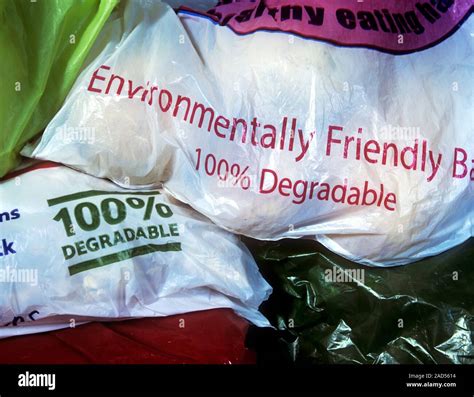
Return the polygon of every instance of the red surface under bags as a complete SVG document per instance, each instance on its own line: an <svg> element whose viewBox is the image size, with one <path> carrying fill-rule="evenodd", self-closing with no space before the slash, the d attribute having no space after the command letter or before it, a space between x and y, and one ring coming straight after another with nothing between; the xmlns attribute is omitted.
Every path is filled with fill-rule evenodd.
<svg viewBox="0 0 474 397"><path fill-rule="evenodd" d="M217 309L160 318L149 318L115 322L91 323L80 326L46 333L21 336L0 340L0 363L35 364L60 364L64 363L77 364L190 364L255 364L255 354L244 346L248 323L229 309Z"/></svg>

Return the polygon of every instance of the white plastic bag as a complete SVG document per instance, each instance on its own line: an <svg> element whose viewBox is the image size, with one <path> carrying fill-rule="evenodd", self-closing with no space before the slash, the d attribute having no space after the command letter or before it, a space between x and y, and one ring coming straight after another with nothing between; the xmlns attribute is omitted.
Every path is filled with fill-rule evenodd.
<svg viewBox="0 0 474 397"><path fill-rule="evenodd" d="M389 6L379 0L370 3L319 2L295 1L283 6L277 1L258 2L244 1L217 7L207 15L185 11L177 16L167 5L131 2L126 11L121 30L81 75L66 102L46 130L39 145L30 153L33 157L58 161L129 187L152 186L164 180L167 191L227 229L260 239L312 236L337 253L364 264L386 266L404 264L439 253L466 240L474 234L473 164L474 158L472 106L473 96L473 57L471 33L474 25L467 0L446 6L418 5L414 0ZM82 132L90 132L94 142L77 142Z"/></svg>
<svg viewBox="0 0 474 397"><path fill-rule="evenodd" d="M259 273L256 264L247 249L236 237L218 228L202 216L159 191L126 191L109 182L51 163L45 163L26 170L22 174L0 183L0 337L36 332L71 326L92 320L110 320L122 318L163 316L222 307L230 308L257 325L265 327L269 323L258 311L259 306L269 295L272 290Z"/></svg>

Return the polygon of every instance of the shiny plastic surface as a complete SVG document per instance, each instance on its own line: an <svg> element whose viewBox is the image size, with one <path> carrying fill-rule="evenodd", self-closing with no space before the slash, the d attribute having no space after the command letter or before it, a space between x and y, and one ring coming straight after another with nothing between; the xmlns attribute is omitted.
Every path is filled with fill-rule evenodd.
<svg viewBox="0 0 474 397"><path fill-rule="evenodd" d="M259 272L253 258L237 237L217 227L204 217L160 191L134 191L122 189L108 181L98 179L63 166L47 163L32 169L23 169L21 174L0 183L0 197L2 205L0 248L0 277L2 284L0 291L0 338L79 325L86 321L141 317L157 317L215 308L230 308L260 327L269 323L257 309L263 301L268 298L271 288Z"/></svg>
<svg viewBox="0 0 474 397"><path fill-rule="evenodd" d="M211 16L184 10L177 15L170 7L160 2L129 2L123 14L104 29L109 41L77 81L64 106L49 125L37 147L25 149L25 154L64 163L129 188L150 187L164 181L165 189L227 230L264 240L310 236L338 254L365 265L392 266L413 262L442 252L467 240L474 233L474 220L472 118L468 112L472 104L473 55L472 42L473 20L463 0L444 13L440 21L453 29L437 41L420 31L411 33L406 43L415 41L430 48L396 55L375 49L347 47L295 36L279 30L237 34L231 28L219 25ZM378 31L377 38L386 37L388 47L399 36ZM393 11L416 6L410 2L393 4ZM363 2L353 6L362 9L367 5Z"/></svg>
<svg viewBox="0 0 474 397"><path fill-rule="evenodd" d="M257 242L252 240L247 242L258 263L263 274L274 288L274 293L262 309L273 325L287 334L281 339L283 348L293 361L300 363L349 363L353 364L434 363L474 364L474 301L472 297L474 250L474 238L440 255L406 266L387 269L361 267L334 254L317 243L306 241Z"/></svg>
<svg viewBox="0 0 474 397"><path fill-rule="evenodd" d="M60 107L80 71L84 61L97 36L116 4L119 0L53 0L41 1L19 0L1 0L0 6L0 178L19 163L18 153L25 143L43 130Z"/></svg>

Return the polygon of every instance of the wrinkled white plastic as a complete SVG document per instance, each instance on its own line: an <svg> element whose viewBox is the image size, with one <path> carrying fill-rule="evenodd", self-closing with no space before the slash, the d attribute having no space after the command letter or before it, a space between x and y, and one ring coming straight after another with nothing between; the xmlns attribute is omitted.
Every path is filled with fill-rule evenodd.
<svg viewBox="0 0 474 397"><path fill-rule="evenodd" d="M111 320L125 318L163 316L216 308L231 308L258 326L268 326L268 322L258 311L258 307L270 294L271 288L260 274L252 257L244 245L233 235L217 227L198 213L164 194L138 195L133 191L121 189L112 183L58 165L54 168L37 169L0 183L1 220L0 227L0 338L73 326L92 320ZM113 235L118 231L162 225L166 233L169 224L177 224L178 236L162 236L152 239L141 238L117 244L66 259L62 247L102 235ZM99 228L85 232L75 222L75 212L79 205L89 202L100 208L105 199L121 200L127 206L125 221L112 225L106 223L102 214ZM155 252L135 256L71 275L68 269L75 264L150 244L177 243L181 243L181 251ZM103 193L56 204L48 204L48 200L89 191L102 191ZM73 235L68 236L62 221L56 218L61 208L67 208L73 220ZM158 204L167 204L172 210L172 217L162 218L153 207ZM149 199L153 201L150 219L144 220ZM86 209L84 217L90 224L90 215ZM112 204L111 215L116 218L116 209ZM141 198L146 205L140 207Z"/></svg>
<svg viewBox="0 0 474 397"><path fill-rule="evenodd" d="M472 17L453 35L432 48L410 54L397 56L369 49L339 47L282 33L259 32L241 36L207 18L183 13L179 17L166 5L131 2L122 21L118 21L106 32L113 38L80 76L63 107L49 125L37 147L26 152L33 157L57 161L132 188L153 186L164 180L168 192L192 206L225 229L260 239L312 236L335 252L363 264L385 266L404 264L437 254L462 242L474 234L474 211L472 182L469 177L453 178L454 149L459 147L466 151L469 171L474 154L472 112L473 90ZM206 120L202 128L171 115L174 105L169 112L160 111L157 104L128 98L128 84L169 90L174 102L179 94L214 110L215 114L275 124L281 130L284 116L297 119L293 151L288 150L288 135L284 150L268 150L249 144L250 128L246 143L223 138L206 129ZM352 157L344 160L342 146L333 145L331 157L326 155L329 125L342 126L344 131L334 131L334 138L359 137L364 141L395 142L403 148L425 140L435 162L441 152L442 163L429 182L433 169L426 159L425 171L412 170L386 165L374 164ZM279 183L284 178L335 185L340 184L362 188L366 180L370 189L378 189L381 184L397 197L393 211L384 207L345 204L327 200L309 199L300 204L294 203L294 191L261 193L258 188L270 189L272 178L261 184L263 168L275 170ZM206 174L202 167L197 171L197 149L233 164L235 177L224 180ZM87 91L96 70L99 76L119 75L125 79L125 91L118 95L104 93L107 81L93 80L93 87L100 87L101 93ZM85 128L93 132L94 139L91 143L65 140L64 131L80 131ZM309 142L311 131L314 135L310 148L300 159L299 139ZM250 179L251 188L243 189ZM110 70L99 69L103 64Z"/></svg>

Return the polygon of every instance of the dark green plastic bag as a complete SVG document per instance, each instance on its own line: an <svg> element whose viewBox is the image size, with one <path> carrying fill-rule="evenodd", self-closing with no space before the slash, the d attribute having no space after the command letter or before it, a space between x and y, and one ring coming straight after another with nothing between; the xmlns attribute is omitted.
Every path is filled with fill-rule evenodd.
<svg viewBox="0 0 474 397"><path fill-rule="evenodd" d="M118 0L0 0L0 178L18 163L18 153L26 142L43 130L59 108L78 74L87 54Z"/></svg>
<svg viewBox="0 0 474 397"><path fill-rule="evenodd" d="M274 292L262 310L276 328L280 330L281 338L266 351L260 352L262 360L271 361L264 355L275 355L275 346L280 346L283 350L279 356L301 364L326 363L455 363L474 364L474 299L473 295L474 277L474 238L463 244L442 254L405 266L390 268L372 268L361 266L337 256L315 242L299 240L272 242L247 242L266 278L274 288ZM347 272L351 269L364 270L362 283L356 272Z"/></svg>

